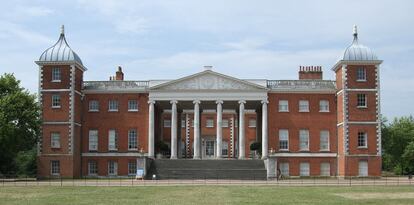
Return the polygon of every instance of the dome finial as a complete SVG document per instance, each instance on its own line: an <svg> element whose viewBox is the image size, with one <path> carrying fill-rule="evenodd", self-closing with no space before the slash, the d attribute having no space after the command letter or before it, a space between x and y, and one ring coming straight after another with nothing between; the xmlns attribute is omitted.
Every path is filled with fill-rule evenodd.
<svg viewBox="0 0 414 205"><path fill-rule="evenodd" d="M357 25L354 25L353 28L353 30L354 42L357 42L358 40L358 34L357 29Z"/></svg>
<svg viewBox="0 0 414 205"><path fill-rule="evenodd" d="M61 25L61 35L64 35L64 25Z"/></svg>

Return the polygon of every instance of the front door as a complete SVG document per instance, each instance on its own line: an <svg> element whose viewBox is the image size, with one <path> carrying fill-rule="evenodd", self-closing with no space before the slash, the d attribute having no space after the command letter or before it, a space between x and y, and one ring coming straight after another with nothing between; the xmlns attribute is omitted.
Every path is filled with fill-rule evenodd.
<svg viewBox="0 0 414 205"><path fill-rule="evenodd" d="M214 158L215 156L215 140L213 139L207 138L204 140L203 147L203 158L209 159L210 158Z"/></svg>

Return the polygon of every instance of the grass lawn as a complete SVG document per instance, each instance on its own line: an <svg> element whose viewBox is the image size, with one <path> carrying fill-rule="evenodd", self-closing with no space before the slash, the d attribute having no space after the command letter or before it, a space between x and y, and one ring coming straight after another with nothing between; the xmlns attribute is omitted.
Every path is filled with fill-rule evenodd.
<svg viewBox="0 0 414 205"><path fill-rule="evenodd" d="M132 187L54 187L46 186L44 187L0 187L0 204L69 204L166 204L170 205L175 204L350 204L354 205L363 204L374 204L376 205L387 204L397 205L402 204L414 204L414 187L366 187L362 186L354 187L287 187L265 186L174 186Z"/></svg>

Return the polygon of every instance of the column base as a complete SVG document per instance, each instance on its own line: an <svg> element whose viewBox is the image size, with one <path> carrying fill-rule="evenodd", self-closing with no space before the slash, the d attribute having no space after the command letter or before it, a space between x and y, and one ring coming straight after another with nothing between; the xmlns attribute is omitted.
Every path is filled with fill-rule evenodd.
<svg viewBox="0 0 414 205"><path fill-rule="evenodd" d="M265 160L269 157L267 156L262 156L261 159L263 160Z"/></svg>
<svg viewBox="0 0 414 205"><path fill-rule="evenodd" d="M197 156L194 156L193 159L197 160L201 160L201 157Z"/></svg>
<svg viewBox="0 0 414 205"><path fill-rule="evenodd" d="M178 159L177 156L171 156L170 159Z"/></svg>

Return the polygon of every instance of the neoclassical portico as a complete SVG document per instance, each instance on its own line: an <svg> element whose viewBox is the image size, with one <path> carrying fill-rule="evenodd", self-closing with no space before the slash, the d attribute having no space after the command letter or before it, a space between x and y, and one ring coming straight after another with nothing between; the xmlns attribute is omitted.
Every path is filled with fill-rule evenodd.
<svg viewBox="0 0 414 205"><path fill-rule="evenodd" d="M178 110L194 110L193 130L194 134L193 147L193 159L202 159L201 146L200 114L202 109L216 110L216 123L217 121L215 141L217 148L215 152L215 158L222 158L221 150L223 133L222 124L223 109L232 109L238 111L238 151L237 159L245 159L245 119L245 108L252 109L262 110L262 119L261 139L262 143L263 157L267 157L267 152L268 148L267 143L267 88L258 84L224 75L208 69L207 70L176 80L165 82L154 82L155 85L150 85L149 98L149 119L148 143L149 157L154 157L155 125L155 105L167 110L171 110L171 152L170 159L178 159L177 138Z"/></svg>

